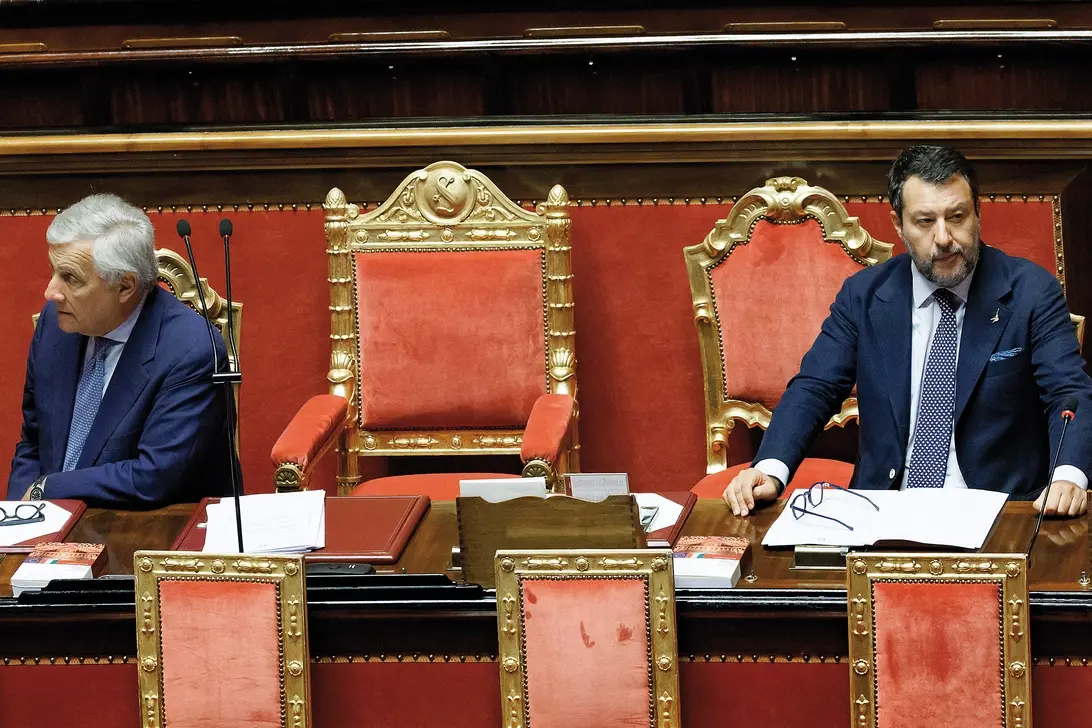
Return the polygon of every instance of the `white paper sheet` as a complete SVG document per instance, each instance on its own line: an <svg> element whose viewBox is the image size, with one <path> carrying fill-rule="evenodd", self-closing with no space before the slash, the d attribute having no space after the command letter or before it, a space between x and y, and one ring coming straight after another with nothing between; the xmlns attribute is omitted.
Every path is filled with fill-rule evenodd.
<svg viewBox="0 0 1092 728"><path fill-rule="evenodd" d="M480 497L489 502L497 503L521 497L547 497L547 488L545 478L538 477L534 478L484 479L469 479L460 481L460 497Z"/></svg>
<svg viewBox="0 0 1092 728"><path fill-rule="evenodd" d="M683 506L656 493L645 493L632 494L640 507L654 507L658 509L657 514L648 528L647 533L673 526L678 520L683 510Z"/></svg>
<svg viewBox="0 0 1092 728"><path fill-rule="evenodd" d="M50 502L46 502L43 511L44 521L29 524L0 527L0 546L10 546L57 532L61 529L71 516L71 512ZM0 501L0 506L9 514L14 514L16 508L21 505L33 504L38 505L38 501Z"/></svg>
<svg viewBox="0 0 1092 728"><path fill-rule="evenodd" d="M315 490L293 493L248 495L240 498L240 510L243 529L243 544L246 553L299 553L323 547L325 543L325 491ZM234 498L225 498L219 503L207 506L206 536L203 551L209 553L238 553Z"/></svg>
<svg viewBox="0 0 1092 728"><path fill-rule="evenodd" d="M852 531L835 522L809 514L796 519L788 504L767 532L762 543L768 547L803 545L861 546L890 541L902 541L930 545L972 549L981 548L1007 499L1007 494L990 491L965 489L921 489L900 491L854 491L866 496L880 508L878 512L866 501L854 494L828 489L818 507L806 506L809 511L838 519L853 527Z"/></svg>

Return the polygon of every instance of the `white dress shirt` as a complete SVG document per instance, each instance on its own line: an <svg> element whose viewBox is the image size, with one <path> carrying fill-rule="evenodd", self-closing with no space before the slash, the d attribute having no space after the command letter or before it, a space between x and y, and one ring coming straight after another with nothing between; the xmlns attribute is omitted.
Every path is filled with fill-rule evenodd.
<svg viewBox="0 0 1092 728"><path fill-rule="evenodd" d="M142 311L146 299L146 295L126 320L113 330L101 337L120 343L107 351L104 362L103 396L107 389L129 337ZM92 359L99 342L99 337L90 337L87 345L83 364L80 374Z"/></svg>
<svg viewBox="0 0 1092 728"><path fill-rule="evenodd" d="M938 286L925 278L912 263L911 268L913 296L909 426L910 440L907 447L900 488L905 490L914 444L915 426L917 418L924 368L933 337L940 322L940 309L933 295ZM968 488L967 484L959 466L955 443L955 428L953 424L944 484L945 488ZM974 270L963 281L949 289L962 302L956 312L957 361L967 300ZM1084 490L1088 487L1088 476L1077 467L1069 465L1058 465L1053 474L1053 481L1066 480L1073 482ZM755 464L756 468L768 475L777 478L783 483L788 484L789 470L786 464L776 459L765 459Z"/></svg>

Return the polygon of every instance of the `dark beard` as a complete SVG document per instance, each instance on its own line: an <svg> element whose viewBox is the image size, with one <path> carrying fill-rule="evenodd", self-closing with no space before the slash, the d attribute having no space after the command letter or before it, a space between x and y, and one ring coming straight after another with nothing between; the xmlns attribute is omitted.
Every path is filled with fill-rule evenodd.
<svg viewBox="0 0 1092 728"><path fill-rule="evenodd" d="M980 256L980 242L976 240L975 244L968 248L960 248L959 253L962 264L949 274L941 275L935 269L935 262L932 257L924 259L919 257L908 244L907 249L915 265L923 277L938 286L944 288L954 287L967 278L975 268Z"/></svg>

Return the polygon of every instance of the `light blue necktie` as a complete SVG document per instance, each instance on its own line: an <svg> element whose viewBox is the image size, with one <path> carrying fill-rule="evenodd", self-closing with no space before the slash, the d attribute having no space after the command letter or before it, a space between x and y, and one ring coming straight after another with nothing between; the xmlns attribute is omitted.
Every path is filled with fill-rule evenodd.
<svg viewBox="0 0 1092 728"><path fill-rule="evenodd" d="M945 289L937 289L933 295L941 311L941 319L934 336L924 369L920 401L915 426L914 443L907 483L908 488L922 487L939 488L944 485L951 442L954 414L957 338L955 313L961 302L955 294Z"/></svg>
<svg viewBox="0 0 1092 728"><path fill-rule="evenodd" d="M65 457L62 471L72 471L78 462L86 440L98 411L104 391L105 374L106 370L105 359L109 351L120 342L99 337L95 339L95 349L91 359L85 365L78 384Z"/></svg>

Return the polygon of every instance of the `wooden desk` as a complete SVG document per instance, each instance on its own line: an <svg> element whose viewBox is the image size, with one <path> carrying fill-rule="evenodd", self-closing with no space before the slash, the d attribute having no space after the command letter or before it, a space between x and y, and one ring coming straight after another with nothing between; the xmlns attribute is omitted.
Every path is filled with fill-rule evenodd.
<svg viewBox="0 0 1092 728"><path fill-rule="evenodd" d="M754 580L730 591L680 591L678 605L683 721L690 728L725 724L787 728L849 725L846 604L842 572L790 572L791 553L757 548L754 555ZM432 724L480 728L500 726L495 599L488 591L479 599L420 601L310 600L308 607L316 726L351 725L414 726ZM89 727L138 724L133 606L31 607L0 598L0 725L47 726L70 723ZM1092 589L1079 583L1089 552L1087 519L1046 521L1033 555L1031 608L1035 721L1053 727L1084 726L1092 701ZM193 507L177 506L161 511L123 514L90 509L71 534L73 539L107 541L112 573L129 573L134 549L166 547L181 528ZM457 537L453 503L434 503L394 570L415 573L444 572ZM748 519L733 518L719 501L699 502L683 532L695 535L743 535L757 543L781 506L776 505ZM1023 550L1035 524L1031 504L1008 504L986 550ZM50 706L46 712L18 706ZM59 691L71 699L56 701Z"/></svg>

